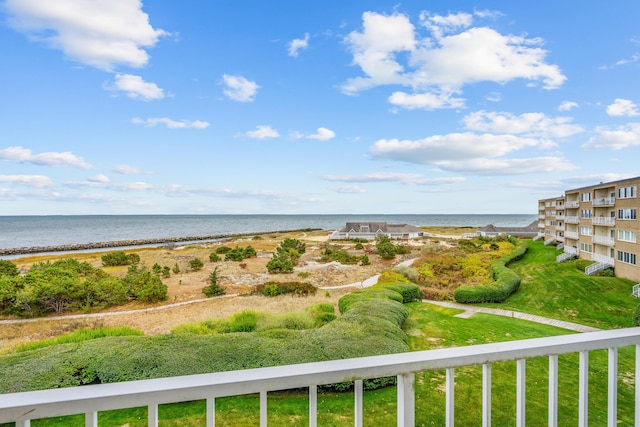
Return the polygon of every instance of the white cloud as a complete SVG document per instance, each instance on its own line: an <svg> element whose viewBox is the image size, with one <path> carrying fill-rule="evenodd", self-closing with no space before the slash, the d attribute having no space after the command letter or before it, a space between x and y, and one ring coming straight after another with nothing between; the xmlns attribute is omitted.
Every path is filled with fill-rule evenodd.
<svg viewBox="0 0 640 427"><path fill-rule="evenodd" d="M204 121L196 120L193 121L189 120L181 120L177 121L169 118L150 118L144 119L138 118L134 118L130 121L135 124L140 124L144 125L148 127L154 127L160 124L164 124L167 128L172 129L204 129L208 127L209 123Z"/></svg>
<svg viewBox="0 0 640 427"><path fill-rule="evenodd" d="M350 94L381 85L400 85L409 86L416 92L411 95L398 92L390 100L408 108L451 108L451 103L440 103L423 95L460 93L464 85L485 81L503 84L516 79L524 79L532 82L541 81L544 89L554 89L562 85L566 79L558 67L545 62L546 52L542 47L542 39L502 34L488 27L472 27L472 16L468 14L432 15L425 13L421 14L421 24L431 33L422 37L411 22L408 16L401 14L384 15L373 12L366 12L362 14L363 28L361 32L353 31L344 39L353 55L353 63L361 68L364 75L347 80L341 87L343 93ZM457 98L456 104L464 100Z"/></svg>
<svg viewBox="0 0 640 427"><path fill-rule="evenodd" d="M600 127L596 129L597 135L589 139L590 140L581 147L585 149L607 149L618 150L632 146L640 146L640 123L630 123L624 126L621 126L615 129L611 129Z"/></svg>
<svg viewBox="0 0 640 427"><path fill-rule="evenodd" d="M109 190L125 192L136 191L147 191L156 189L157 187L152 184L140 181L136 182L113 182L109 180L104 180L100 176L91 178L86 181L70 181L65 183L66 186L72 188L100 188Z"/></svg>
<svg viewBox="0 0 640 427"><path fill-rule="evenodd" d="M454 97L452 93L426 93L410 94L400 91L392 93L388 100L391 104L402 107L406 109L420 109L431 110L445 108L463 108L465 105L465 99Z"/></svg>
<svg viewBox="0 0 640 427"><path fill-rule="evenodd" d="M118 65L141 67L147 64L149 57L145 49L154 46L160 37L168 34L160 29L155 29L150 25L148 15L142 11L142 2L138 0L57 0L53 1L31 0L6 0L4 6L10 15L8 21L11 27L27 35L34 40L41 41L53 48L62 50L66 56L72 60L111 72Z"/></svg>
<svg viewBox="0 0 640 427"><path fill-rule="evenodd" d="M346 186L334 188L334 191L338 193L345 194L360 194L368 192L364 189L356 185L349 185L351 186Z"/></svg>
<svg viewBox="0 0 640 427"><path fill-rule="evenodd" d="M91 165L84 161L82 157L77 156L70 152L48 152L37 154L33 154L31 150L18 146L10 147L0 150L0 159L23 163L30 163L38 165L58 167L73 167L81 169L92 169Z"/></svg>
<svg viewBox="0 0 640 427"><path fill-rule="evenodd" d="M115 166L113 169L114 172L127 175L130 174L139 174L143 172L138 168L133 166L122 164Z"/></svg>
<svg viewBox="0 0 640 427"><path fill-rule="evenodd" d="M470 174L483 175L511 175L537 173L546 173L575 170L576 166L565 160L559 157L540 157L536 158L516 159L473 159L462 161L445 161L433 162L442 169L453 172L462 172Z"/></svg>
<svg viewBox="0 0 640 427"><path fill-rule="evenodd" d="M512 134L522 134L528 136L538 136L562 138L568 137L583 132L583 128L579 126L571 124L572 118L568 117L548 117L543 113L526 113L516 116L510 113L505 113L489 112L482 110L468 114L463 118L466 129L485 132Z"/></svg>
<svg viewBox="0 0 640 427"><path fill-rule="evenodd" d="M569 111L574 108L576 108L579 106L576 102L570 101L563 101L558 108L559 111Z"/></svg>
<svg viewBox="0 0 640 427"><path fill-rule="evenodd" d="M30 187L43 188L49 187L53 187L54 185L53 181L48 177L41 175L0 175L0 182L3 183L16 184Z"/></svg>
<svg viewBox="0 0 640 427"><path fill-rule="evenodd" d="M253 102L260 86L254 82L247 79L241 76L236 76L224 74L223 79L225 86L223 93L230 99L240 102Z"/></svg>
<svg viewBox="0 0 640 427"><path fill-rule="evenodd" d="M338 182L367 183L392 182L396 182L408 185L441 185L452 184L466 181L465 177L427 178L420 174L385 172L378 172L376 173L353 175L326 175L321 177L327 181Z"/></svg>
<svg viewBox="0 0 640 427"><path fill-rule="evenodd" d="M375 157L421 164L434 164L441 161L496 157L507 154L512 151L530 147L546 147L546 142L533 138L520 137L512 135L499 135L485 134L479 135L469 132L465 133L454 133L443 135L437 135L418 140L402 140L394 139L388 140L382 139L377 141L370 147L370 151Z"/></svg>
<svg viewBox="0 0 640 427"><path fill-rule="evenodd" d="M323 141L329 140L334 138L337 134L335 132L329 129L322 127L320 127L315 134L308 135L307 138L312 139Z"/></svg>
<svg viewBox="0 0 640 427"><path fill-rule="evenodd" d="M127 74L116 74L114 83L105 85L106 89L114 91L124 91L128 97L145 101L162 99L165 97L164 90L156 85L156 83L146 82L139 76Z"/></svg>
<svg viewBox="0 0 640 427"><path fill-rule="evenodd" d="M106 175L102 174L99 174L92 177L88 178L88 181L93 182L101 183L105 183L105 184L110 182L110 180Z"/></svg>
<svg viewBox="0 0 640 427"><path fill-rule="evenodd" d="M261 139L276 138L280 136L277 130L274 129L269 126L261 125L262 126L257 126L257 130L245 132L247 136L254 139Z"/></svg>
<svg viewBox="0 0 640 427"><path fill-rule="evenodd" d="M606 111L609 116L635 116L640 115L640 113L637 108L637 105L632 102L632 101L624 99L615 99L614 103L608 106L607 107Z"/></svg>
<svg viewBox="0 0 640 427"><path fill-rule="evenodd" d="M300 50L306 49L308 48L308 44L310 37L309 33L305 33L304 39L293 39L289 44L288 51L288 55L294 57L298 56Z"/></svg>

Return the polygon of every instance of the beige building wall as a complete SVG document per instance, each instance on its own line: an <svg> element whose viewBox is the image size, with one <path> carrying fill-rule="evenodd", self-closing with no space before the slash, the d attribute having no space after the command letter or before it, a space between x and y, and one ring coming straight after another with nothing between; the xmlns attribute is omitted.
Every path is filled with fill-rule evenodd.
<svg viewBox="0 0 640 427"><path fill-rule="evenodd" d="M565 191L564 197L538 200L539 230L544 233L545 241L553 239L564 244L564 252L575 253L581 258L613 265L616 276L640 282L640 199L637 194L640 187L640 177L589 186Z"/></svg>

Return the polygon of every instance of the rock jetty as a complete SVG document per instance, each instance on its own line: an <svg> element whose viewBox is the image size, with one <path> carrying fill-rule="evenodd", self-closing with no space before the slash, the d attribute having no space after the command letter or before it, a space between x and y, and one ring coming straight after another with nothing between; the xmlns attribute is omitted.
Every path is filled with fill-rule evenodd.
<svg viewBox="0 0 640 427"><path fill-rule="evenodd" d="M180 242L190 242L219 240L233 237L244 236L252 236L262 234L282 233L320 230L318 229L301 229L296 230L284 230L257 232L192 236L156 238L125 240L86 243L68 244L49 246L42 246L11 248L0 248L0 256L4 256L30 254L53 252L61 252L125 247L136 246L161 245Z"/></svg>

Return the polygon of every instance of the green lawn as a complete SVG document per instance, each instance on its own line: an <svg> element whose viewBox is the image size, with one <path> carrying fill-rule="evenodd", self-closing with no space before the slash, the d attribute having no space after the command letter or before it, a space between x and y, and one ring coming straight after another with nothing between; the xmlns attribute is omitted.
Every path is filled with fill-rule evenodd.
<svg viewBox="0 0 640 427"><path fill-rule="evenodd" d="M629 280L611 277L586 276L582 270L578 269L576 260L559 263L555 263L555 258L559 253L554 246L544 246L542 242L531 242L530 249L522 259L508 266L521 276L522 283L518 291L501 304L481 304L485 306L504 308L583 324L604 329L631 327L633 314L639 303L638 299L631 296L632 287L635 283Z"/></svg>

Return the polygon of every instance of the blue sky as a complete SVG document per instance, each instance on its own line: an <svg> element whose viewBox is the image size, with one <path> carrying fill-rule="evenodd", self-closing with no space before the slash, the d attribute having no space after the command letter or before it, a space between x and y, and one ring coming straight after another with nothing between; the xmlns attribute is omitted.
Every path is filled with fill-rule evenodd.
<svg viewBox="0 0 640 427"><path fill-rule="evenodd" d="M640 3L629 0L602 2L407 1L402 3L383 1L226 1L0 0L0 192L0 215L88 214L381 213L536 213L538 199L560 195L564 189L640 175L640 30L637 24Z"/></svg>

